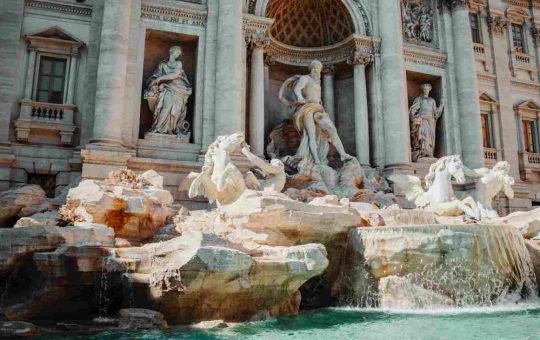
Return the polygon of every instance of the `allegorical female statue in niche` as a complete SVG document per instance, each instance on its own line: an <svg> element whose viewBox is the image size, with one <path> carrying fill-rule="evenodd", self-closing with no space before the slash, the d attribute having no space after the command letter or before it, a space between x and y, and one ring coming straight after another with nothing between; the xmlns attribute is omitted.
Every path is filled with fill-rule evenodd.
<svg viewBox="0 0 540 340"><path fill-rule="evenodd" d="M435 99L429 96L432 86L426 83L421 86L423 94L415 98L415 99L409 111L411 120L412 159L415 163L420 158L427 157L432 158L434 156L436 137L436 123L443 113L444 107L442 103L438 108Z"/></svg>
<svg viewBox="0 0 540 340"><path fill-rule="evenodd" d="M190 136L190 123L186 121L187 103L192 91L191 85L183 69L182 62L177 59L183 54L180 46L172 46L169 51L169 59L161 62L155 71L148 79L148 89L144 92L144 97L148 102L149 107L153 114L153 124L150 133L161 134L175 135L183 141L188 143Z"/></svg>

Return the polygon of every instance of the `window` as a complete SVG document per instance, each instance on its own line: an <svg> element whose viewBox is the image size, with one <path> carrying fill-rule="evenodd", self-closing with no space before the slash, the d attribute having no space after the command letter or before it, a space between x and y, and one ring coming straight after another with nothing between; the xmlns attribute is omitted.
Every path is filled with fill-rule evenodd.
<svg viewBox="0 0 540 340"><path fill-rule="evenodd" d="M36 97L36 101L43 102L62 104L63 102L64 86L66 70L66 59L47 57L43 56L40 60Z"/></svg>
<svg viewBox="0 0 540 340"><path fill-rule="evenodd" d="M524 148L525 153L526 152L532 153L536 153L540 150L537 150L537 139L536 126L535 121L531 120L523 120L522 123L523 132Z"/></svg>
<svg viewBox="0 0 540 340"><path fill-rule="evenodd" d="M481 44L482 42L481 32L480 27L479 15L476 13L470 13L469 16L471 30L472 36L472 40L474 43Z"/></svg>
<svg viewBox="0 0 540 340"><path fill-rule="evenodd" d="M515 52L526 53L524 37L523 25L513 24L511 25L512 31L513 49Z"/></svg>
<svg viewBox="0 0 540 340"><path fill-rule="evenodd" d="M481 115L482 135L483 143L483 147L486 148L495 148L494 138L493 133L493 126L492 117L490 113L488 112L482 112Z"/></svg>
<svg viewBox="0 0 540 340"><path fill-rule="evenodd" d="M34 174L28 174L28 184L34 184L40 186L46 193L46 197L51 198L55 198L56 179L56 175Z"/></svg>

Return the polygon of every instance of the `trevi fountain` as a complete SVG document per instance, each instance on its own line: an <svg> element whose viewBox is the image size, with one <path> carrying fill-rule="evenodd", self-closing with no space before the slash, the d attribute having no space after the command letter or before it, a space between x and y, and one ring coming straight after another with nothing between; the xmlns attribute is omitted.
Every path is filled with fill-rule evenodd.
<svg viewBox="0 0 540 340"><path fill-rule="evenodd" d="M279 56L280 38L291 42L296 37L263 31L272 27L287 30L287 21L276 26L251 14L244 14L244 25L256 30L237 42L235 0L208 0L208 13L203 16L194 0L187 20L211 19L210 6L219 6L219 27L204 45L218 44L217 54L224 64L239 57L236 42L252 49L248 103L233 105L234 95L243 88L240 69L203 69L205 86L215 87L215 117L201 116L202 78L194 77L198 41L146 32L147 46L154 46L142 72L125 72L142 58L121 60L122 53L136 53L137 44L129 46L129 20L124 13L140 7L150 21L174 12L151 10L157 1L105 1L97 82L93 123L94 134L71 160L71 179L50 194L38 175L34 183L10 183L0 195L0 337L127 339L337 338L395 339L540 338L540 209L512 206L523 193L522 163L496 157L488 166L479 160L479 121L470 115L477 105L475 84L470 86L472 64L466 64L459 28L454 32L456 85L415 73L406 84L400 82L405 72L391 58L407 43L433 48L442 44L443 19L461 26L466 1L380 1L380 10L399 10L402 22L378 15L389 23L372 37L371 25L359 26L345 47L337 41L331 56L352 73L344 91L329 92L329 55L324 48L297 50L298 65ZM43 61L69 44L69 69L75 73L80 44L58 27L26 38L33 57ZM17 143L32 143L44 127L39 105L27 100L30 118L15 121ZM117 112L133 111L132 85L146 115L139 131L139 149L130 151L125 129L133 131L130 119L115 119ZM367 22L377 9L358 14L363 2L318 0L312 4L335 6L338 17L355 6L353 19ZM60 78L61 61L51 59L52 71L38 70L39 77ZM262 1L277 21L282 13L283 1ZM283 62L269 90L264 68ZM84 13L85 1L50 2L51 6L75 6ZM60 131L61 138L85 138L80 130ZM45 111L49 122L68 114L66 110ZM39 52L47 38L55 41L56 51ZM405 109L402 93L407 86L415 91ZM54 96L39 79L37 96ZM340 116L344 102L352 111L351 122ZM44 8L26 0L25 9L31 14ZM251 11L261 11L261 1L245 1ZM31 161L35 173L45 177L40 161ZM269 121L254 115L281 111ZM238 119L247 104L253 117ZM372 100L374 95L384 99L380 108ZM134 75L143 79L140 83L125 81ZM450 143L458 135L460 148ZM194 159L182 159L196 149ZM458 88L452 96L441 93ZM373 119L374 109L384 115ZM64 149L72 141L61 139ZM327 11L328 20L338 20Z"/></svg>

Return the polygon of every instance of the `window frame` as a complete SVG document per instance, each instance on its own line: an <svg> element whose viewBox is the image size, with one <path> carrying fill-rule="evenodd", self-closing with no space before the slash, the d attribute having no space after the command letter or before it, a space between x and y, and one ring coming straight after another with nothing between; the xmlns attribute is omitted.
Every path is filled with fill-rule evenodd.
<svg viewBox="0 0 540 340"><path fill-rule="evenodd" d="M65 104L66 85L68 74L68 62L67 58L47 56L40 56L39 60L39 64L37 68L37 74L36 89L35 94L34 101L38 102L42 102L54 104ZM53 84L49 84L47 91L48 93L48 97L47 101L43 101L39 100L40 91L41 79L43 75L42 70L44 59L51 60L52 64L51 74L47 76L50 76L50 80L54 82L54 78L60 78L54 74L54 67L56 62L61 61L63 62L63 73L61 77L62 81L61 86L61 95L60 102L55 102L51 101L51 97L53 92Z"/></svg>
<svg viewBox="0 0 540 340"><path fill-rule="evenodd" d="M70 64L71 60L69 55L44 52L38 51L36 57L36 61L33 78L32 91L32 100L38 103L38 91L39 79L41 68L41 62L43 57L49 58L60 59L65 60L65 66L64 79L62 87L62 99L61 103L56 103L60 105L65 104L66 100L67 89L69 81L69 74Z"/></svg>
<svg viewBox="0 0 540 340"><path fill-rule="evenodd" d="M527 39L525 35L525 29L524 24L516 23L512 22L510 25L510 30L512 42L512 51L518 53L527 54L528 52ZM514 28L517 28L518 26L520 30L520 34L521 46L522 50L520 52L516 47L516 36Z"/></svg>
<svg viewBox="0 0 540 340"><path fill-rule="evenodd" d="M484 146L482 147L490 149L494 149L496 148L494 135L493 120L493 112L489 111L482 111L480 112L481 116L481 124L482 122L483 124L482 118L482 117L486 116L486 128L487 136L482 135L483 145L484 143L484 137L487 141L488 146ZM482 133L484 132L482 123L481 127L482 129Z"/></svg>
<svg viewBox="0 0 540 340"><path fill-rule="evenodd" d="M469 23L471 30L471 34L472 42L476 44L483 44L483 36L482 31L481 18L480 13L476 12L469 12ZM475 18L476 24L476 28L478 41L475 41L475 37L473 29L472 20L473 16Z"/></svg>
<svg viewBox="0 0 540 340"><path fill-rule="evenodd" d="M523 151L527 153L540 153L538 149L538 145L539 141L538 139L537 124L537 120L528 118L522 118L521 124L523 144ZM529 131L525 127L530 127L530 139L529 141ZM527 145L528 145L530 140L530 143L531 148L527 150Z"/></svg>

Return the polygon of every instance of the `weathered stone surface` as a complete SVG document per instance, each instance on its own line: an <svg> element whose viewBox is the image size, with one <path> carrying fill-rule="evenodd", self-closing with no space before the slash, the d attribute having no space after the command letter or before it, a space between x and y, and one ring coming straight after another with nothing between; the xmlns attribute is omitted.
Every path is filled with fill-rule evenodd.
<svg viewBox="0 0 540 340"><path fill-rule="evenodd" d="M0 321L0 338L28 338L38 333L39 329L34 325L32 323L19 321Z"/></svg>
<svg viewBox="0 0 540 340"><path fill-rule="evenodd" d="M337 292L341 292L343 299L359 305L378 305L381 301L381 279L396 276L406 278L410 283L451 299L452 306L473 305L488 305L506 299L510 299L512 293L524 297L534 293L536 289L530 256L519 232L510 226L500 225L456 225L452 226L436 225L374 228L360 228L353 231L350 240L351 249L347 256L348 260L341 272L341 277L333 288ZM386 287L391 292L395 290L394 284Z"/></svg>
<svg viewBox="0 0 540 340"><path fill-rule="evenodd" d="M201 329L221 329L228 328L230 325L226 322L222 320L212 320L208 321L204 321L191 325L192 328Z"/></svg>
<svg viewBox="0 0 540 340"><path fill-rule="evenodd" d="M87 222L104 224L114 229L117 236L133 241L142 241L152 238L157 230L165 225L167 218L174 214L173 203L173 198L169 191L162 189L162 179L152 170L138 176L128 170L110 173L109 178L103 181L85 180L81 182L79 186L70 190L67 199L67 203L61 208L60 213L62 218L73 223Z"/></svg>
<svg viewBox="0 0 540 340"><path fill-rule="evenodd" d="M524 212L517 212L510 214L500 220L505 223L511 225L519 229L522 234L524 238L532 238L539 235L540 229L540 208L538 208L533 210Z"/></svg>
<svg viewBox="0 0 540 340"><path fill-rule="evenodd" d="M410 279L396 276L383 277L379 282L378 290L380 295L380 307L387 309L413 309L436 308L442 308L452 306L453 304L452 300L446 296L438 294L436 292L426 289L419 285L413 283Z"/></svg>
<svg viewBox="0 0 540 340"><path fill-rule="evenodd" d="M67 227L31 227L7 229L0 229L0 272L8 270L15 261L35 252L50 251L54 250L61 246L68 245L73 245L79 243L92 243L110 247L114 246L114 231L106 226L100 225L85 225L87 226Z"/></svg>
<svg viewBox="0 0 540 340"><path fill-rule="evenodd" d="M46 226L50 227L59 226L63 226L67 223L61 219L58 210L48 210L43 212L32 215L28 217L24 217L20 219L15 223L14 228L26 227L33 226Z"/></svg>
<svg viewBox="0 0 540 340"><path fill-rule="evenodd" d="M0 193L0 227L6 227L6 224L9 224L12 219L19 217L19 218L28 216L46 210L49 206L46 200L46 195L42 188L36 185L26 185L21 187L11 189Z"/></svg>
<svg viewBox="0 0 540 340"><path fill-rule="evenodd" d="M525 240L526 245L529 252L532 263L536 277L537 282L537 286L540 287L540 242L536 240Z"/></svg>
<svg viewBox="0 0 540 340"><path fill-rule="evenodd" d="M291 247L264 247L258 256L251 256L239 250L213 245L204 245L202 233L192 232L168 241L157 244L150 244L137 248L126 248L117 250L118 261L131 269L133 273L128 274L134 283L134 288L139 290L170 322L191 322L212 319L220 319L234 321L245 320L262 311L266 311L271 315L297 313L299 306L298 288L307 280L322 273L328 264L324 247L316 244Z"/></svg>
<svg viewBox="0 0 540 340"><path fill-rule="evenodd" d="M141 330L158 329L167 328L168 325L164 317L161 313L151 310L139 308L128 308L126 309L121 309L119 312L119 327L124 329Z"/></svg>

